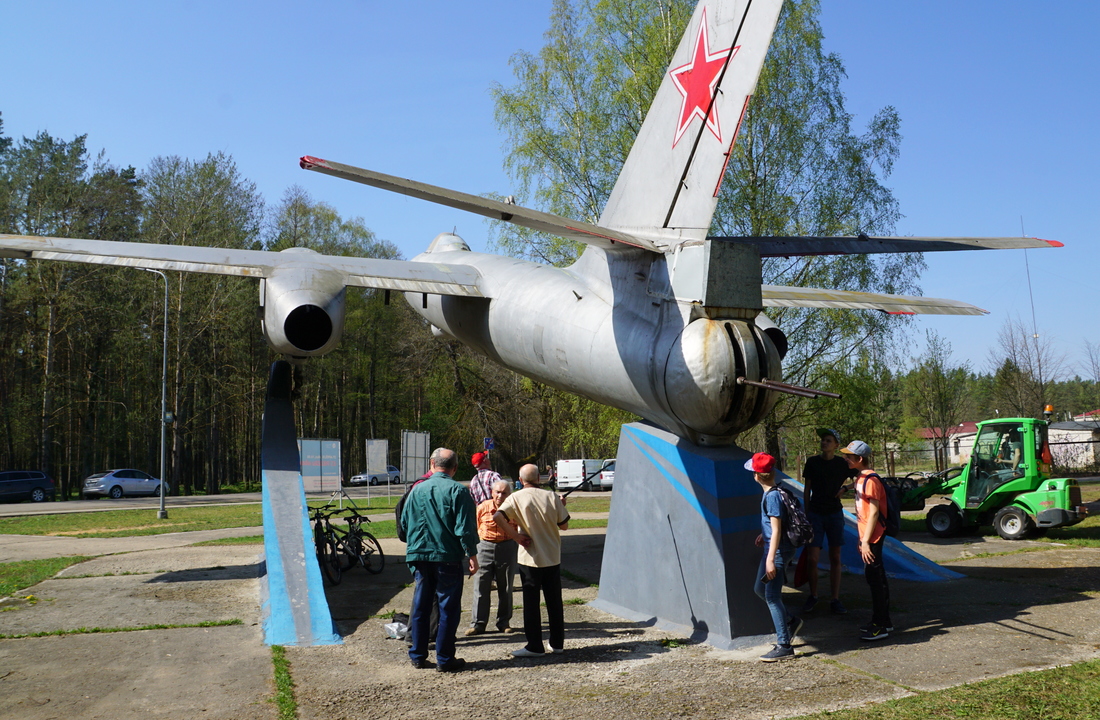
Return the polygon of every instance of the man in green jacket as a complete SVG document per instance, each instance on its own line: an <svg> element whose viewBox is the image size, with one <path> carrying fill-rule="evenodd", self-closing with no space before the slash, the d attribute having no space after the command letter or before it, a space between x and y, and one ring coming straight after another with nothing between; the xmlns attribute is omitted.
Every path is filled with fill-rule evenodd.
<svg viewBox="0 0 1100 720"><path fill-rule="evenodd" d="M442 672L457 672L467 665L464 659L455 657L456 632L461 618L461 592L465 573L473 574L478 570L477 553L476 507L468 490L452 478L459 464L453 450L438 447L430 457L431 477L415 486L407 496L402 513L402 524L405 529L407 542L406 561L414 573L415 585L412 616L410 620L412 639L409 655L412 665L417 668L432 667L428 660L429 626L433 597L439 600L439 624L436 639L436 668Z"/></svg>

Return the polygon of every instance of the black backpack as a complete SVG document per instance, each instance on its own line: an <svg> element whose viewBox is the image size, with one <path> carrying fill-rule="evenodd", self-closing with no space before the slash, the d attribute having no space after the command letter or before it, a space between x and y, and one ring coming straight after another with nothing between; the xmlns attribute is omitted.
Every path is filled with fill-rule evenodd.
<svg viewBox="0 0 1100 720"><path fill-rule="evenodd" d="M406 532L402 522L402 514L405 502L410 492L427 477L422 477L410 485L409 485L404 494L399 500L395 507L396 532L398 539L402 542L406 542Z"/></svg>
<svg viewBox="0 0 1100 720"><path fill-rule="evenodd" d="M886 500L886 508L880 508L879 516L885 527L885 534L890 537L897 537L900 531L900 511L901 505L899 492L895 483L886 481L875 472L866 477L876 477L883 486Z"/></svg>
<svg viewBox="0 0 1100 720"><path fill-rule="evenodd" d="M786 510L783 529L789 542L796 548L809 544L813 539L814 535L812 526L799 500L790 489L777 483L776 488L779 492L783 505Z"/></svg>

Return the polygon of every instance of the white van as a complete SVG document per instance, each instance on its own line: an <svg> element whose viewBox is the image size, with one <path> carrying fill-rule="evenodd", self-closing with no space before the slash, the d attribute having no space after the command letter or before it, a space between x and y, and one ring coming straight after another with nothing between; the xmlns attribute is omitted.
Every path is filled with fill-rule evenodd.
<svg viewBox="0 0 1100 720"><path fill-rule="evenodd" d="M557 485L558 490L569 490L580 486L586 477L592 476L590 480L593 486L598 487L599 479L599 471L603 464L601 460L591 459L572 459L570 460L558 460L556 465Z"/></svg>

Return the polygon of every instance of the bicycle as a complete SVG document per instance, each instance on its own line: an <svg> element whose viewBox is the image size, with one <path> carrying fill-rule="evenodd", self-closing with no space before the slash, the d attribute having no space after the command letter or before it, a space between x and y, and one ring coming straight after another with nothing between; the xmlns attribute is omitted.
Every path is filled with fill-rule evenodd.
<svg viewBox="0 0 1100 720"><path fill-rule="evenodd" d="M385 562L385 558L379 542L371 533L362 528L363 521L370 523L369 517L355 513L346 517L347 530L335 529L336 534L343 534L339 541L340 547L345 558L343 570L351 569L357 563L371 574L378 574L382 572Z"/></svg>
<svg viewBox="0 0 1100 720"><path fill-rule="evenodd" d="M324 512L328 506L312 509L311 518L314 523L314 539L317 557L321 569L332 585L336 585L341 582L343 569L340 553L337 531L331 522L331 517L339 511Z"/></svg>

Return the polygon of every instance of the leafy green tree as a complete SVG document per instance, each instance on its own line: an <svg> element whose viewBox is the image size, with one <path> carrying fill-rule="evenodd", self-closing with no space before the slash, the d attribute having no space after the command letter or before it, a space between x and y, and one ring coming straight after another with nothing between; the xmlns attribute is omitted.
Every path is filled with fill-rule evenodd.
<svg viewBox="0 0 1100 720"><path fill-rule="evenodd" d="M256 289L253 283L243 278L176 273L172 281L169 406L176 419L171 428L170 483L174 492L195 490L197 479L205 480L205 490L214 492L231 471L224 463L229 456L225 443L229 429L226 403L241 392L241 375L254 382L268 365L268 354L258 341L254 311ZM144 175L142 191L145 209L142 226L144 240L157 243L250 249L259 246L265 204L254 183L241 176L233 160L221 152L196 162L173 156L154 158ZM246 434L258 439L258 424Z"/></svg>
<svg viewBox="0 0 1100 720"><path fill-rule="evenodd" d="M497 122L507 139L506 168L518 185L516 195L553 213L591 222L597 221L695 5L687 0L554 0L545 46L535 55L518 51L511 60L517 82L513 87L494 86ZM496 225L496 245L507 253L558 265L570 264L582 250L579 243L507 225Z"/></svg>

